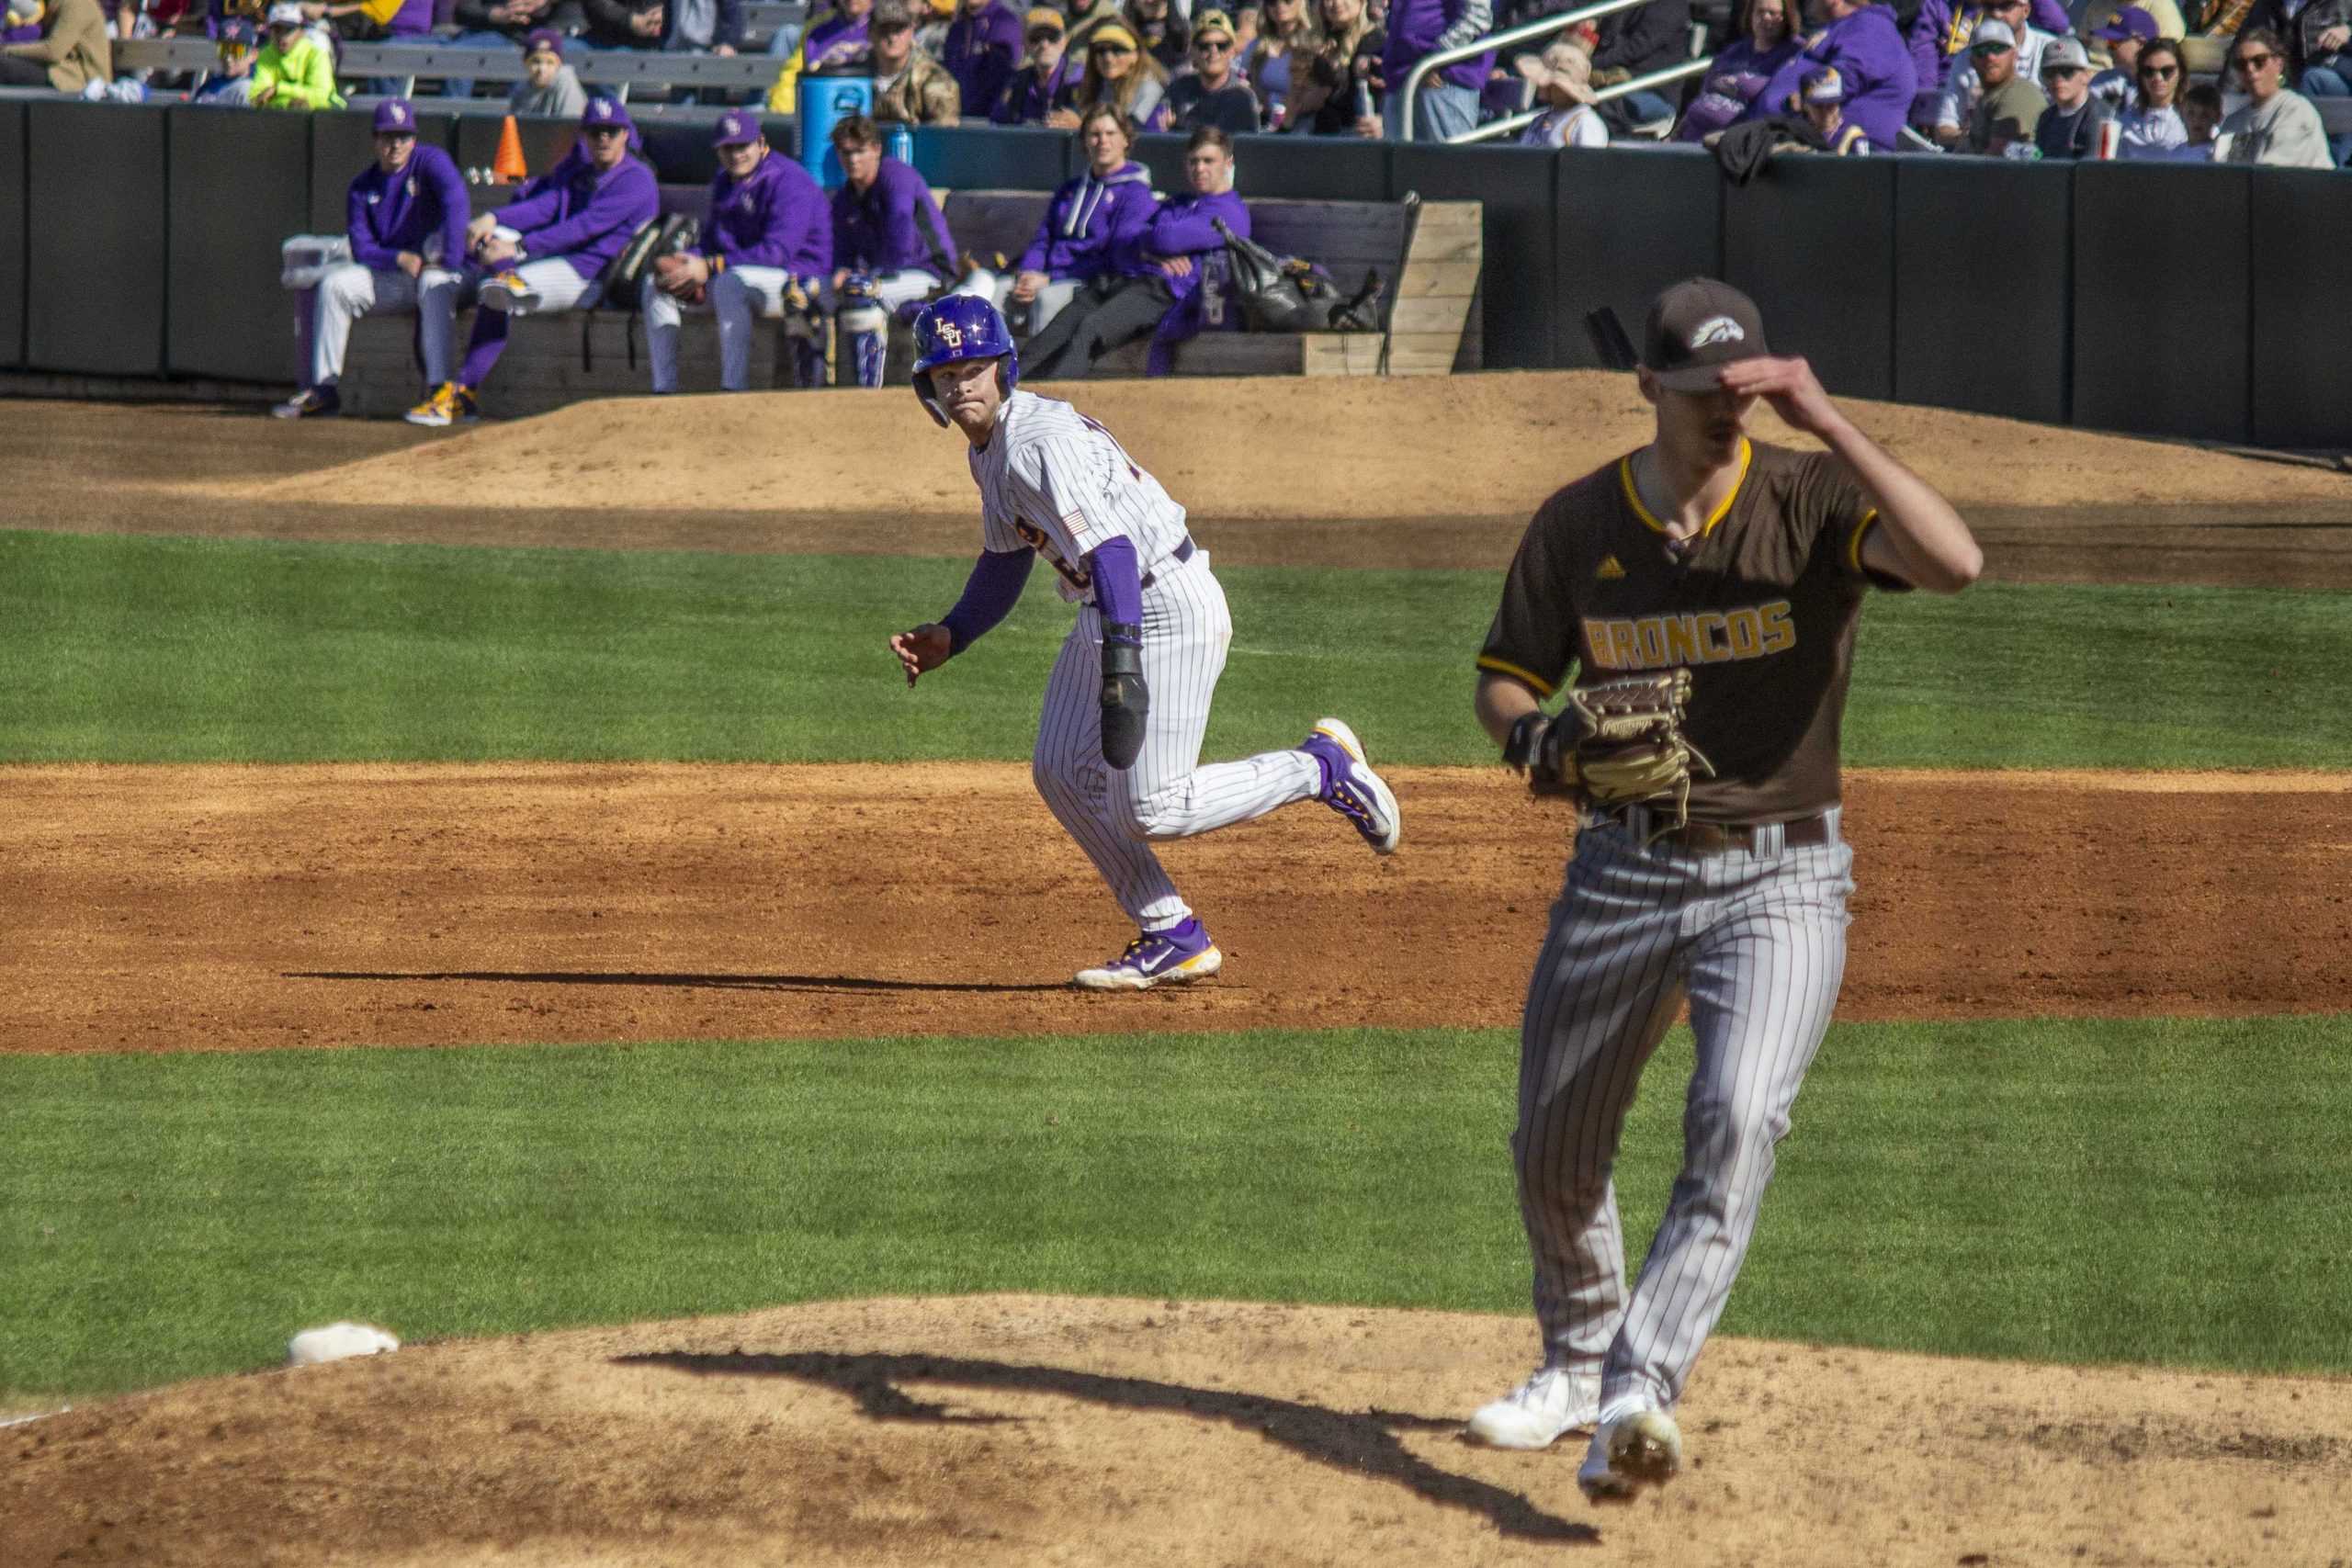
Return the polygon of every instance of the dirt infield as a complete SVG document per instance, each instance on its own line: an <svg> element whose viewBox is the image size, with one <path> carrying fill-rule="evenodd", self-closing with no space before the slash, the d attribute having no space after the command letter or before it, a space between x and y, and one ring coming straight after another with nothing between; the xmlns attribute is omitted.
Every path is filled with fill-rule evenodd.
<svg viewBox="0 0 2352 1568"><path fill-rule="evenodd" d="M1521 1456L1464 1447L1461 1417L1524 1372L1533 1335L1524 1319L1316 1307L995 1298L822 1303L718 1319L410 1347L380 1360L194 1382L0 1427L0 1563L444 1564L1522 1562L1763 1563L2323 1563L2352 1551L2352 1382L1975 1363L1723 1338L1709 1348L1682 1409L1695 1465L1662 1499L1596 1512L1573 1485L1581 1442ZM1017 767L0 767L0 1055L63 1053L1406 1024L1511 1024L1566 852L1566 826L1490 770L1398 770L1407 847L1385 863L1312 806L1168 852L1229 959L1216 983L1133 998L1080 997L1061 983L1128 933ZM292 427L202 411L19 405L12 526L448 544L966 553L974 538L960 462L897 394L605 404L447 440L386 426ZM2301 775L1875 774L1848 780L1860 883L1841 1020L2250 1014L2342 1009L2352 993L2352 778ZM1638 429L1623 378L1565 376L1335 387L1269 382L1090 389L1085 396L1191 503L1223 561L1487 568L1507 558L1527 504ZM1971 505L1996 575L2352 587L2352 479L2323 470L1912 410L1871 409L1865 423ZM1241 428L1286 432L1246 465L1204 437Z"/></svg>
<svg viewBox="0 0 2352 1568"><path fill-rule="evenodd" d="M1168 858L1228 956L1216 984L1121 998L1072 993L1063 983L1131 934L1016 765L944 767L515 767L21 768L0 770L0 907L44 912L18 939L13 1008L0 1014L0 1052L187 1051L290 1046L1087 1032L1128 1029L1507 1024L1514 1021L1567 844L1566 816L1535 806L1498 770L1398 770L1408 840L1393 859L1371 857L1340 818L1313 805L1170 849ZM2263 1013L2341 1008L2352 990L2352 834L2343 826L2349 779L2312 776L2116 777L1863 773L1849 782L1859 888L1842 1019Z"/></svg>

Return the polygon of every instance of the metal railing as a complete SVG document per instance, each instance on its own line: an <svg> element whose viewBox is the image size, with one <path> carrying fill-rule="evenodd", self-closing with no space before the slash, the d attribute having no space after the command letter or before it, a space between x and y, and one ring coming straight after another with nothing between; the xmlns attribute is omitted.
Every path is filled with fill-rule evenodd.
<svg viewBox="0 0 2352 1568"><path fill-rule="evenodd" d="M1679 63L1595 92L1595 105L1671 84L1705 71L1713 63L1713 55ZM1543 117L1548 110L1538 108L1477 126L1469 133L1446 140L1445 145L1463 145L1512 135Z"/></svg>
<svg viewBox="0 0 2352 1568"><path fill-rule="evenodd" d="M1642 7L1653 0L1600 0L1593 4L1548 17L1428 55L1413 66L1400 90L1400 140L1413 141L1414 107L1424 80L1433 72L1509 46L1547 39L1580 22Z"/></svg>

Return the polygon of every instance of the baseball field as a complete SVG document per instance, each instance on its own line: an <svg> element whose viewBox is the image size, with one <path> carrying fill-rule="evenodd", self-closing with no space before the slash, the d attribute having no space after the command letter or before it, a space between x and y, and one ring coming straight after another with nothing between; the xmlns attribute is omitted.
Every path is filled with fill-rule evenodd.
<svg viewBox="0 0 2352 1568"><path fill-rule="evenodd" d="M1307 806L1165 852L1227 958L1212 983L1112 998L1065 986L1131 933L1029 784L1036 698L1069 614L1040 581L988 642L909 692L886 638L952 602L978 540L962 452L899 391L605 403L452 435L186 406L0 405L9 509L0 542L0 1563L667 1564L979 1562L2342 1563L2352 1549L2352 478L2332 467L1869 405L1859 421L1960 503L1987 549L1986 579L1957 599L1877 596L1865 615L1844 745L1859 894L1838 1018L1801 1096L1753 1253L1681 1407L1693 1468L1632 1508L1597 1511L1575 1485L1579 1440L1534 1455L1471 1448L1457 1430L1537 1356L1509 1156L1520 1005L1571 829L1502 773L1470 714L1471 665L1524 516L1550 490L1645 438L1625 378L1561 373L1419 382L1103 384L1076 393L1191 508L1238 626L1205 754L1292 745L1317 714L1346 716L1400 795L1404 847L1378 861L1336 816ZM1652 1065L1616 1176L1636 1255L1675 1177L1690 1037L1678 1028ZM396 1355L287 1370L288 1337L343 1318L399 1334Z"/></svg>

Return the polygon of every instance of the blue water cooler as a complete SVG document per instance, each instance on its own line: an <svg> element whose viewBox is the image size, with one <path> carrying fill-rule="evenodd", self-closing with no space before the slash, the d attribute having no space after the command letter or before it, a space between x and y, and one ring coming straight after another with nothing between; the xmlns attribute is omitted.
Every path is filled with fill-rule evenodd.
<svg viewBox="0 0 2352 1568"><path fill-rule="evenodd" d="M797 81L797 124L800 163L826 191L837 189L846 177L831 139L833 127L843 119L873 112L874 83L868 75L802 74Z"/></svg>

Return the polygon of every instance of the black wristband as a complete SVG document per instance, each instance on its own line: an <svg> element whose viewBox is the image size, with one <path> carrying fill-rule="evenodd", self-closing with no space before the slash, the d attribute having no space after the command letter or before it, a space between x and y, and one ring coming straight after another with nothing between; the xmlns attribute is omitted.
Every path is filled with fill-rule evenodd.
<svg viewBox="0 0 2352 1568"><path fill-rule="evenodd" d="M1136 624L1105 622L1103 629L1102 670L1104 676L1142 674L1141 657L1142 627Z"/></svg>

